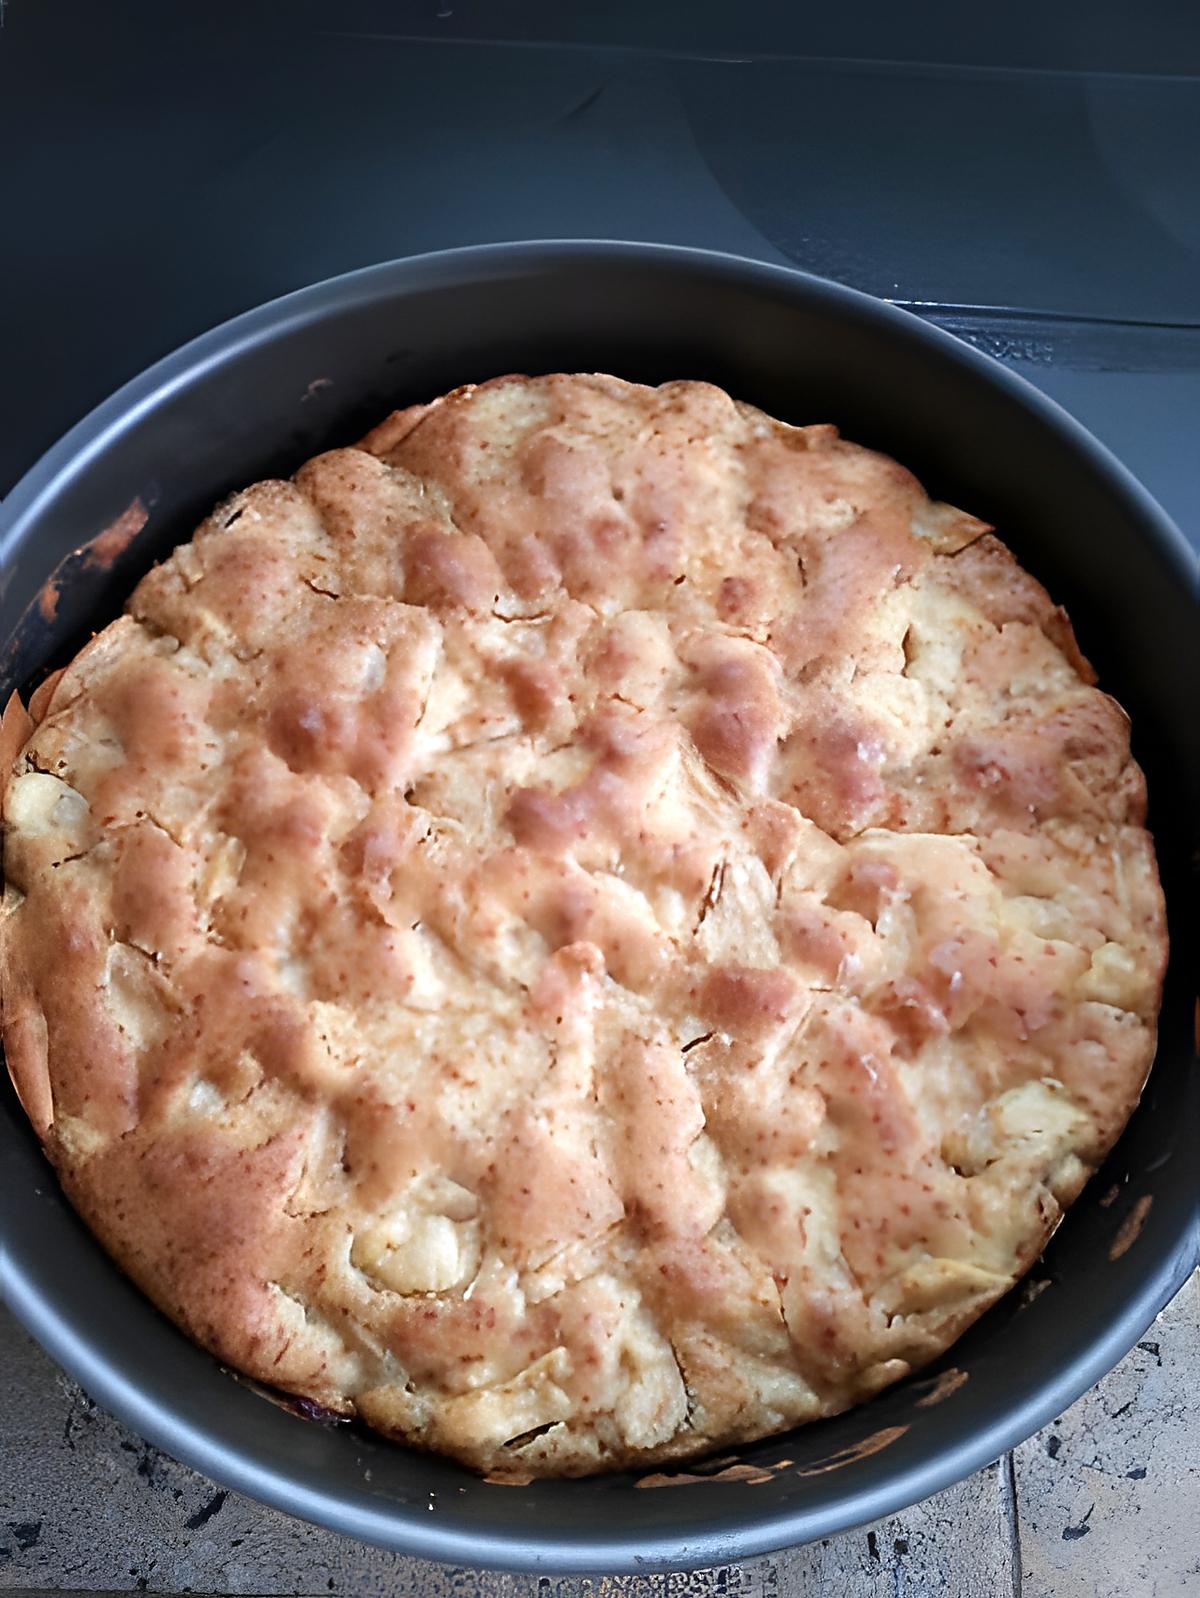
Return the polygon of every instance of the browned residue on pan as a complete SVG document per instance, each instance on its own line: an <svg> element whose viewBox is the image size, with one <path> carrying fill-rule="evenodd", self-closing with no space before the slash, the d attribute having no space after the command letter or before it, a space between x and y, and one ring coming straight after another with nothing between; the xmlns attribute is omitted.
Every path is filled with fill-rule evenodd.
<svg viewBox="0 0 1200 1598"><path fill-rule="evenodd" d="M720 1469L701 1474L684 1471L669 1474L653 1473L639 1479L634 1485L639 1488L653 1488L707 1482L743 1481L752 1485L765 1483L784 1471L791 1471L800 1476L820 1475L859 1461L881 1451L907 1432L907 1424L879 1430L859 1442L815 1463L797 1467L793 1459L783 1459L772 1465L755 1466L744 1463L732 1463ZM946 1378L955 1375L960 1378L953 1386L958 1386L967 1379L963 1372L946 1372ZM931 1395L925 1402L937 1402ZM938 1395L945 1397L950 1388Z"/></svg>
<svg viewBox="0 0 1200 1598"><path fill-rule="evenodd" d="M881 1451L899 1439L909 1429L906 1424L882 1429L822 1461L798 1468L796 1474L806 1476L823 1474L857 1462Z"/></svg>
<svg viewBox="0 0 1200 1598"><path fill-rule="evenodd" d="M492 1475L486 1475L482 1478L487 1484L505 1487L522 1487L530 1485L535 1479L534 1475L525 1473L517 1474L510 1473L502 1476Z"/></svg>
<svg viewBox="0 0 1200 1598"><path fill-rule="evenodd" d="M925 1394L915 1402L917 1407L931 1407L939 1403L961 1388L969 1378L969 1373L953 1366L939 1375Z"/></svg>
<svg viewBox="0 0 1200 1598"><path fill-rule="evenodd" d="M1100 1207L1106 1209L1112 1205L1119 1196L1121 1191L1121 1185L1115 1182L1106 1192L1099 1201Z"/></svg>
<svg viewBox="0 0 1200 1598"><path fill-rule="evenodd" d="M140 497L136 497L126 509L77 553L86 554L87 564L102 568L108 568L121 556L148 521L148 512Z"/></svg>
<svg viewBox="0 0 1200 1598"><path fill-rule="evenodd" d="M681 1472L669 1474L653 1473L640 1478L634 1485L639 1488L652 1488L706 1482L721 1482L744 1481L751 1484L759 1484L769 1481L780 1467L757 1467L742 1463L730 1465L714 1473L701 1475L688 1472Z"/></svg>
<svg viewBox="0 0 1200 1598"><path fill-rule="evenodd" d="M96 569L109 570L145 526L149 513L140 496L136 496L124 511L92 538L63 557L40 590L35 603L44 622L52 623L56 617L64 572L71 563L79 562L82 570Z"/></svg>
<svg viewBox="0 0 1200 1598"><path fill-rule="evenodd" d="M1129 1214L1119 1228L1108 1251L1109 1261L1115 1261L1125 1254L1135 1241L1140 1233L1153 1202L1153 1195L1147 1194L1138 1199Z"/></svg>
<svg viewBox="0 0 1200 1598"><path fill-rule="evenodd" d="M1018 1309L1023 1310L1029 1307L1051 1284L1051 1278L1035 1278L1029 1277L1021 1284Z"/></svg>

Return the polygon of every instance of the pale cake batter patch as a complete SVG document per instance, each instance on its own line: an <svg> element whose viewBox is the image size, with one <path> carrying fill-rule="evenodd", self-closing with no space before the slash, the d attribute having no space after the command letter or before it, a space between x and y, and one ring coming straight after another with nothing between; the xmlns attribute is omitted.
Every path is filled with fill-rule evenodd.
<svg viewBox="0 0 1200 1598"><path fill-rule="evenodd" d="M1162 902L1125 715L1093 683L1064 616L981 522L928 498L911 474L822 426L790 428L697 382L646 389L598 375L499 380L393 416L363 442L233 497L158 569L34 707L39 722L4 778L3 1036L17 1088L72 1199L114 1255L160 1306L230 1365L496 1474L577 1473L684 1457L843 1409L930 1360L1024 1272L1133 1109L1151 1059L1165 943Z"/></svg>

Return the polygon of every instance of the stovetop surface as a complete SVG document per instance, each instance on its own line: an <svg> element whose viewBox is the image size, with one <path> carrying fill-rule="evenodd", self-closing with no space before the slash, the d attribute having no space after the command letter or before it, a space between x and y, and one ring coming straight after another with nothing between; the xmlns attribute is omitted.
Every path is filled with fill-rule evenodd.
<svg viewBox="0 0 1200 1598"><path fill-rule="evenodd" d="M909 305L999 356L1067 406L1119 454L1200 546L1194 435L1200 404L1200 15L1171 3L1130 8L1111 0L1076 0L1050 9L1025 0L996 12L937 1L912 13L864 0L833 8L730 6L706 0L682 8L536 0L499 7L474 0L299 0L176 8L151 0L9 0L0 32L0 213L4 234L0 337L7 406L0 442L0 493L88 408L159 355L241 310L323 277L398 255L480 241L543 237L607 237L693 244L801 266Z"/></svg>

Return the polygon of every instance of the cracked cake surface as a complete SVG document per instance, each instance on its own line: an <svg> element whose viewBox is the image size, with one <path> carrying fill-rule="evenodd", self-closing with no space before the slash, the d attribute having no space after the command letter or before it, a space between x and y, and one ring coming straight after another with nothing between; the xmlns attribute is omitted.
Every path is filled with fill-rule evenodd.
<svg viewBox="0 0 1200 1598"><path fill-rule="evenodd" d="M5 1054L22 1100L70 1197L106 1246L160 1307L231 1366L498 1476L573 1474L685 1457L844 1409L937 1355L1026 1269L1135 1106L1151 1060L1167 934L1126 716L1096 685L1064 615L981 521L929 498L906 469L819 426L788 427L700 382L645 388L600 375L499 379L393 415L363 441L230 498L136 588L125 612L7 722L0 969Z"/></svg>

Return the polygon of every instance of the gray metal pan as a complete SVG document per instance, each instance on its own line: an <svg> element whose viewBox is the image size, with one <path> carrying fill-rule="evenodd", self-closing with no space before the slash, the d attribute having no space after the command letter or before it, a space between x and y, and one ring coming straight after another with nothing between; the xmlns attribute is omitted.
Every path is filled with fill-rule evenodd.
<svg viewBox="0 0 1200 1598"><path fill-rule="evenodd" d="M472 1565L614 1572L704 1566L827 1535L897 1510L990 1462L1060 1412L1128 1350L1198 1261L1198 1079L1192 1058L1193 929L1185 915L1195 790L1196 610L1194 564L1178 530L1113 457L1061 410L999 365L907 313L815 277L703 252L622 244L554 243L473 248L396 262L320 284L236 319L159 363L78 424L11 493L0 516L0 675L4 689L28 684L115 612L143 569L189 532L218 496L264 475L286 473L319 448L351 441L389 408L510 370L606 369L634 379L706 378L790 421L835 420L849 438L887 450L915 470L931 491L987 518L1072 614L1085 652L1133 717L1135 750L1146 770L1174 941L1157 1061L1142 1103L1103 1171L1089 1185L1032 1273L1039 1290L1011 1293L933 1367L853 1412L738 1451L754 1479L704 1478L649 1490L627 1475L503 1488L349 1426L324 1424L269 1404L183 1337L116 1270L68 1207L11 1094L0 1107L0 1232L3 1293L26 1326L87 1391L146 1437L226 1485L349 1534L412 1554Z"/></svg>

